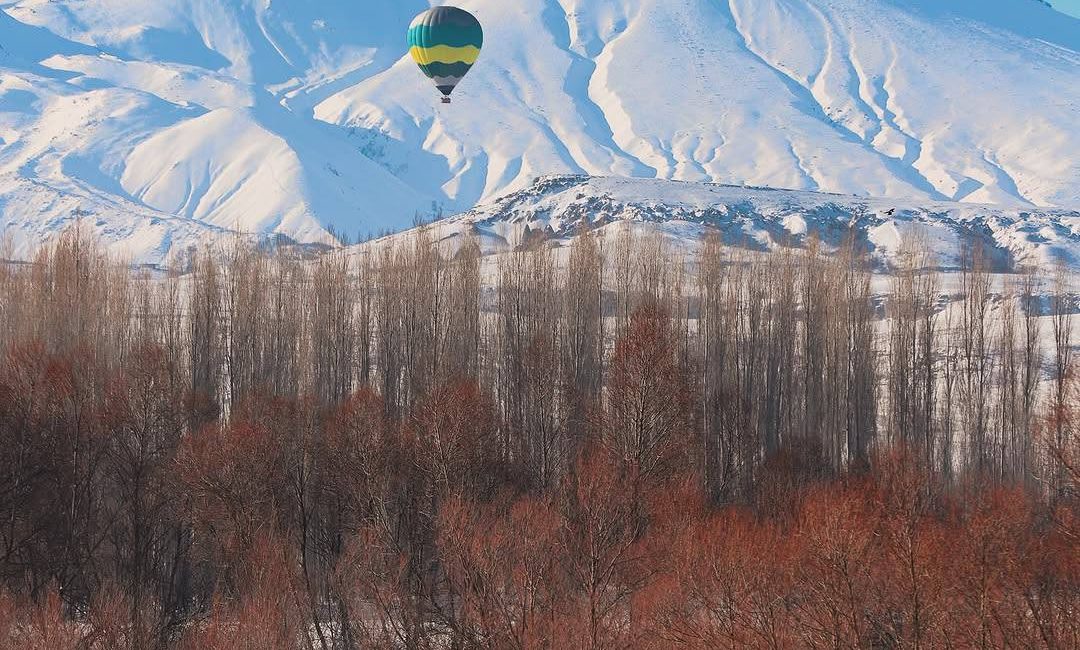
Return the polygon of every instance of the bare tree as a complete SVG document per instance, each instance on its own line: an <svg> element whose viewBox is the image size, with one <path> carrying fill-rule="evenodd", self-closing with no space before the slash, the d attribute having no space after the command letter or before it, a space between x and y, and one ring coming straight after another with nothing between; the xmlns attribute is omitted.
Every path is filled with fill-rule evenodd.
<svg viewBox="0 0 1080 650"><path fill-rule="evenodd" d="M195 423L204 423L217 418L220 409L223 338L221 280L218 264L208 250L196 260L192 276L192 288L190 293L189 322L190 333L188 347L190 356L191 385Z"/></svg>
<svg viewBox="0 0 1080 650"><path fill-rule="evenodd" d="M307 327L309 352L312 362L312 394L321 404L332 404L340 402L351 393L354 383L355 353L354 349L357 339L355 328L355 293L349 274L348 259L341 255L326 255L318 261L312 273L308 312L310 321Z"/></svg>
<svg viewBox="0 0 1080 650"><path fill-rule="evenodd" d="M450 378L479 379L481 343L480 310L481 282L481 251L476 239L469 239L463 244L454 257L449 271L448 296L444 303L445 325L439 334L443 340L441 346L444 350L443 367L439 378L442 382Z"/></svg>
<svg viewBox="0 0 1080 650"><path fill-rule="evenodd" d="M1053 317L1051 326L1054 343L1053 356L1053 380L1051 396L1052 448L1062 450L1071 448L1069 420L1066 416L1070 398L1071 374L1074 370L1072 339L1072 305L1067 286L1067 271L1063 264L1058 266L1054 281L1054 290L1050 306ZM1059 459L1053 465L1050 472L1050 490L1053 499L1060 499L1065 492L1067 469Z"/></svg>
<svg viewBox="0 0 1080 650"><path fill-rule="evenodd" d="M559 380L559 338L560 304L556 291L555 267L551 249L543 241L533 249L513 253L500 260L498 295L499 323L498 336L498 381L496 393L503 405L503 453L507 459L527 468L539 486L550 486L565 467L566 459L562 457L564 425Z"/></svg>
<svg viewBox="0 0 1080 650"><path fill-rule="evenodd" d="M991 391L993 335L990 319L990 278L983 249L977 241L966 250L961 275L961 293L960 350L959 401L967 448L965 456L967 467L978 475L989 476L992 470L992 452L989 425Z"/></svg>
<svg viewBox="0 0 1080 650"><path fill-rule="evenodd" d="M934 467L935 441L935 428L934 424L937 383L936 360L938 282L931 255L923 248L921 243L916 243L911 249L905 252L893 278L893 288L890 300L889 376L888 374L890 431L895 441L905 445L917 446L921 453L924 467Z"/></svg>

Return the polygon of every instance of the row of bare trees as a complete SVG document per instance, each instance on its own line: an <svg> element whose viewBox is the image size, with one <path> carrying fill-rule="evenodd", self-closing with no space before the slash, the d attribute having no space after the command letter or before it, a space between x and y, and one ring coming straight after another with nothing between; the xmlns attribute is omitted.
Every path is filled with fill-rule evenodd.
<svg viewBox="0 0 1080 650"><path fill-rule="evenodd" d="M541 244L485 261L472 241L446 251L424 232L399 244L305 260L239 248L200 255L188 275L132 273L74 231L27 263L0 267L0 645L39 647L341 648L734 647L1076 647L1080 642L1080 432L1070 302L1063 280L990 275L975 248L958 274L936 274L928 257L915 251L888 275L874 275L854 247L790 249L764 255L728 248L710 236L691 257L629 229L613 238L581 234L560 250Z"/></svg>

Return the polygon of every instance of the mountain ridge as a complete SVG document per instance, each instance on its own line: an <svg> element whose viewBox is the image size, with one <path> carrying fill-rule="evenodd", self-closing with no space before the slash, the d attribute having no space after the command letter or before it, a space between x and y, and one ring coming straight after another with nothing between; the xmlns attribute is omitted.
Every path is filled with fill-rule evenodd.
<svg viewBox="0 0 1080 650"><path fill-rule="evenodd" d="M472 237L486 255L509 252L545 239L561 245L582 231L614 232L627 225L684 242L690 249L709 232L718 233L726 244L763 252L804 245L812 238L833 249L852 236L873 261L884 267L897 263L902 256L923 249L937 259L935 265L948 271L962 267L964 251L972 245L981 245L997 271L1009 272L1027 268L1051 268L1062 263L1068 268L1080 267L1080 210L1038 209L951 202L922 202L899 199L857 197L812 191L650 179L553 175L540 178L531 186L454 217L422 226L432 238L452 247ZM409 230L360 247L381 246L407 240L416 230Z"/></svg>

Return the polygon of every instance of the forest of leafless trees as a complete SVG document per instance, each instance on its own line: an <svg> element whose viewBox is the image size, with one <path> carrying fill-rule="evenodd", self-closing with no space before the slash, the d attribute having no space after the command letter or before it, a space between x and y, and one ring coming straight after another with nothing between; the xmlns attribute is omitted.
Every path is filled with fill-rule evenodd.
<svg viewBox="0 0 1080 650"><path fill-rule="evenodd" d="M653 236L580 234L559 251L544 243L486 260L473 242L446 251L422 231L411 239L308 259L244 249L200 253L183 274L139 272L106 256L86 236L71 231L27 262L0 265L0 648L342 649L377 648L1080 648L1080 406L1071 303L1062 277L992 273L974 245L947 286L928 255L914 249L888 272L889 291L875 292L870 266L854 245L826 251L818 244L762 255L724 246L711 236L692 257Z"/></svg>

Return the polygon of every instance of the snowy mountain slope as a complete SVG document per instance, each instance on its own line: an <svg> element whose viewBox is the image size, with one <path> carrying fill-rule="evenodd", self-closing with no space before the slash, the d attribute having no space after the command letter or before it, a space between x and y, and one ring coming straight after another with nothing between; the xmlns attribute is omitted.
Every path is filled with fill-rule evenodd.
<svg viewBox="0 0 1080 650"><path fill-rule="evenodd" d="M432 2L413 0L0 0L0 231L25 249L78 216L109 241L150 262L229 230L280 233L302 241L328 241L327 226L352 235L403 227L434 210L460 211L530 185L538 174L565 173L740 183L894 198L1070 208L1080 203L1080 25L1032 0L521 0L455 0L481 18L488 36L480 61L446 108L407 57L402 36L411 18Z"/></svg>
<svg viewBox="0 0 1080 650"><path fill-rule="evenodd" d="M426 226L434 239L452 248L472 236L488 255L508 251L539 238L561 242L583 229L616 232L628 223L642 232L658 232L679 241L696 242L709 230L717 231L728 245L763 251L804 244L812 236L827 246L838 246L852 234L881 266L896 262L901 255L923 247L930 250L941 268L957 268L964 248L975 242L982 244L1000 271L1011 271L1022 267L1048 269L1061 262L1074 269L1080 267L1080 210L1008 207L967 203L862 198L817 192L645 179L607 178L580 176L551 176L538 179L533 185L461 215ZM360 246L383 246L408 239L414 231L407 231Z"/></svg>
<svg viewBox="0 0 1080 650"><path fill-rule="evenodd" d="M1028 0L951 0L773 0L687 1L647 0L496 3L474 0L463 3L496 33L453 108L436 107L406 61L323 102L315 111L320 118L371 130L392 167L415 184L439 171L443 189L459 208L525 186L539 172L606 174L731 182L857 194L1041 205L1074 205L1080 195L1080 24Z"/></svg>
<svg viewBox="0 0 1080 650"><path fill-rule="evenodd" d="M225 230L280 233L304 241L331 241L326 226L352 233L401 226L417 212L431 212L431 198L409 187L348 144L342 130L282 105L289 93L271 84L296 83L285 46L272 45L269 29L244 23L251 9L241 3L110 2L8 4L0 15L0 225L21 251L77 217L94 227L106 242L122 242L137 258L155 262ZM313 54L298 65L304 75L319 69L335 75L357 63ZM147 230L148 220L180 226ZM357 60L365 53L354 47Z"/></svg>

